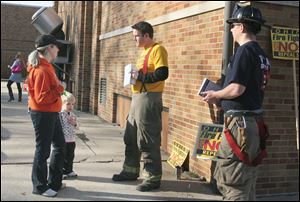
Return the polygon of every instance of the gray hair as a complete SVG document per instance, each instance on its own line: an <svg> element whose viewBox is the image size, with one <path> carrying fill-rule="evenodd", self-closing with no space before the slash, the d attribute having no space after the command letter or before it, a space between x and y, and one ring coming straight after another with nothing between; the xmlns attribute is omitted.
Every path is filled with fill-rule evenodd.
<svg viewBox="0 0 300 202"><path fill-rule="evenodd" d="M39 47L35 50L30 53L28 57L28 64L32 66L33 67L37 67L39 65L40 61L40 59L39 54L43 55L48 61L51 61L52 59L50 54L48 50L46 49L51 45L46 45L48 46L40 47Z"/></svg>

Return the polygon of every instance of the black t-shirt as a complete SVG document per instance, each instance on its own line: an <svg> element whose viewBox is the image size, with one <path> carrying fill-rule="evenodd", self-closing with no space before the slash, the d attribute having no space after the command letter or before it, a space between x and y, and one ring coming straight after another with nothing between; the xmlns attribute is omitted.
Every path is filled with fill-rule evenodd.
<svg viewBox="0 0 300 202"><path fill-rule="evenodd" d="M221 100L221 104L224 111L225 112L229 110L252 110L261 109L264 95L263 89L265 80L264 75L264 70L270 70L270 65L268 60L264 52L256 41L251 41L246 43L239 47L236 52L231 59L226 71L225 82L224 80L223 88L227 87L230 83L237 83L242 85L246 87L244 93L240 96L233 99L227 100L225 99Z"/></svg>

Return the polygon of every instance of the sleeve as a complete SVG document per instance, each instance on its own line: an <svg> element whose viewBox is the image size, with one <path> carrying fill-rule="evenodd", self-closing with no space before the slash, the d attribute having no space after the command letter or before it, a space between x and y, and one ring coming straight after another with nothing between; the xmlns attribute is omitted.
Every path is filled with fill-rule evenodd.
<svg viewBox="0 0 300 202"><path fill-rule="evenodd" d="M15 60L13 64L10 68L11 69L12 69L16 68L19 64L20 63L19 60Z"/></svg>
<svg viewBox="0 0 300 202"><path fill-rule="evenodd" d="M74 117L76 122L76 125L74 126L76 130L79 130L79 123L77 117L74 113L71 112L72 117Z"/></svg>
<svg viewBox="0 0 300 202"><path fill-rule="evenodd" d="M60 112L59 115L61 123L61 124L63 131L64 135L68 134L67 133L67 129L68 119L68 115L66 113L62 112Z"/></svg>
<svg viewBox="0 0 300 202"><path fill-rule="evenodd" d="M154 72L149 72L145 75L144 75L142 70L140 70L138 76L138 80L143 81L145 82L143 83L154 83L160 81L166 80L168 77L168 67L164 66L162 67L156 68Z"/></svg>
<svg viewBox="0 0 300 202"><path fill-rule="evenodd" d="M245 49L241 49L241 50L237 52L234 58L234 60L231 68L232 68L231 74L228 75L229 77L228 83L236 83L240 84L244 86L247 86L248 83L251 78L251 72L253 67L251 67L252 61L251 63L251 58L252 58L248 51Z"/></svg>
<svg viewBox="0 0 300 202"><path fill-rule="evenodd" d="M40 71L36 73L35 77L35 81L34 86L35 92L34 97L35 95L35 101L39 104L49 104L54 103L58 100L56 99L61 99L60 97L64 90L64 88L57 82L51 78L51 74L50 76L47 72Z"/></svg>
<svg viewBox="0 0 300 202"><path fill-rule="evenodd" d="M155 69L158 69L160 67L164 67L162 66L168 67L168 55L167 51L163 46L159 46L159 48L155 50L154 49L153 55L154 53L154 63Z"/></svg>

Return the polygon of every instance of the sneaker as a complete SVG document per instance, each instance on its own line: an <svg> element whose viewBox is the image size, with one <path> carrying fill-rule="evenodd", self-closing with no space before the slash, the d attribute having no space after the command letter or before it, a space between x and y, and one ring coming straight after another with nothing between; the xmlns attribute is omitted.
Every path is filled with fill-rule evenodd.
<svg viewBox="0 0 300 202"><path fill-rule="evenodd" d="M10 102L14 100L14 98L11 98L7 101Z"/></svg>
<svg viewBox="0 0 300 202"><path fill-rule="evenodd" d="M122 171L120 174L114 174L112 178L113 181L133 181L137 180L138 176L130 176L130 177L125 175Z"/></svg>
<svg viewBox="0 0 300 202"><path fill-rule="evenodd" d="M77 177L77 175L73 170L71 173L67 174L68 177Z"/></svg>
<svg viewBox="0 0 300 202"><path fill-rule="evenodd" d="M160 182L158 183L143 182L143 183L138 185L136 188L136 190L143 192L150 191L156 189L160 187Z"/></svg>
<svg viewBox="0 0 300 202"><path fill-rule="evenodd" d="M57 192L49 188L49 189L44 192L41 194L42 196L51 197L55 197L57 194Z"/></svg>
<svg viewBox="0 0 300 202"><path fill-rule="evenodd" d="M63 179L72 178L77 177L77 174L73 171L67 174L63 174Z"/></svg>

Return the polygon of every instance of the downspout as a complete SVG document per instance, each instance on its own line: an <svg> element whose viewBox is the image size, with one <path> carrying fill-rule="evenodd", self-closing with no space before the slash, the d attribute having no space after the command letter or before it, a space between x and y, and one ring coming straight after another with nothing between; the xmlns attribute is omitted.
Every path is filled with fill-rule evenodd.
<svg viewBox="0 0 300 202"><path fill-rule="evenodd" d="M233 39L231 35L230 28L229 24L225 22L231 17L231 16L233 9L235 5L236 1L225 1L224 16L224 33L223 44L222 63L222 75L221 80L222 84L223 84L225 73L226 68L229 62L229 59L233 52Z"/></svg>

